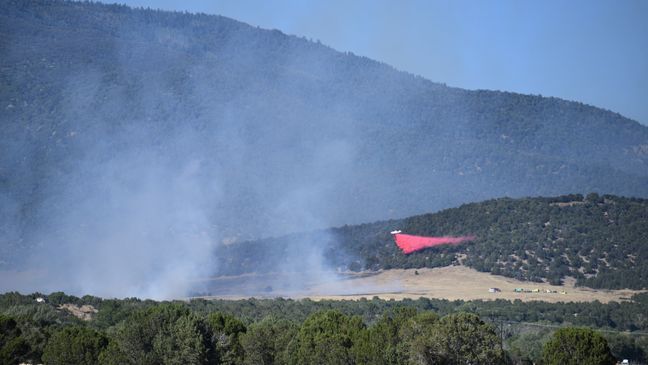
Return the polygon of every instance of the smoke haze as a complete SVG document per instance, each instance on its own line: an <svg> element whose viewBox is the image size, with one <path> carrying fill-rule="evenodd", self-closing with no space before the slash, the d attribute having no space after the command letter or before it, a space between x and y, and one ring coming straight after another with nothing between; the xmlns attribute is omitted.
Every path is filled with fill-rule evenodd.
<svg viewBox="0 0 648 365"><path fill-rule="evenodd" d="M609 111L555 99L487 91L471 92L429 82L368 59L336 52L330 48L276 31L262 30L222 17L130 9L122 6L54 1L0 2L0 26L2 62L0 157L0 250L3 268L0 290L55 291L106 296L176 297L200 290L201 279L220 272L215 257L223 248L242 241L334 226L407 216L497 196L548 195L593 191L648 196L648 129ZM267 262L274 272L301 273L270 285L293 291L316 279L336 279L322 252L336 241L324 231L312 242L284 240L291 249Z"/></svg>
<svg viewBox="0 0 648 365"><path fill-rule="evenodd" d="M24 273L2 283L2 290L55 291L106 296L165 298L184 296L196 288L196 281L217 273L213 258L218 245L266 234L285 233L332 225L328 219L335 214L333 197L354 158L353 132L343 107L320 100L329 112L309 121L297 116L294 109L308 106L286 106L281 129L268 124L259 128L259 120L268 117L249 107L273 102L272 98L260 97L254 86L239 85L235 77L220 91L213 86L222 77L212 60L192 62L189 70L183 68L186 55L160 54L159 44L181 50L191 47L191 40L183 31L161 27L146 27L144 31L122 27L117 30L119 41L112 43L106 57L114 57L108 69L90 64L65 74L60 104L64 120L42 124L54 146L45 147L60 161L46 169L47 183L39 192L35 221L26 230L26 240L34 243L26 256L19 258ZM302 279L284 279L283 287L298 289L302 280L312 279L329 270L321 256L322 246L299 242L300 249L276 271L302 272ZM246 55L235 31L219 43L219 53L236 55L234 62L244 62L243 69L261 69L266 61ZM304 61L298 52L284 54L277 67L289 73ZM302 87L281 72L265 82L296 92ZM125 80L117 86L107 73L113 71ZM318 125L327 125L315 139L310 129ZM309 60L309 67L326 67L326 61ZM17 39L8 47L22 47ZM4 223L11 229L15 222ZM276 182L276 175L286 178ZM4 209L15 209L8 203Z"/></svg>

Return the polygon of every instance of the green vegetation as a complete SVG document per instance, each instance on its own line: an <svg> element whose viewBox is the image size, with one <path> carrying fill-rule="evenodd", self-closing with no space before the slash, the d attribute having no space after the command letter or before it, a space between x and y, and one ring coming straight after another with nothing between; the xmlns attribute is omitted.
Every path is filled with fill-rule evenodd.
<svg viewBox="0 0 648 365"><path fill-rule="evenodd" d="M244 357L244 364L251 365L286 364L290 363L290 350L295 345L292 341L296 337L300 327L295 322L285 319L279 319L273 316L267 316L263 320L253 323L247 328L247 332L241 336L241 343L243 347Z"/></svg>
<svg viewBox="0 0 648 365"><path fill-rule="evenodd" d="M29 351L29 345L26 339L21 336L22 332L14 319L0 314L0 363L6 364L26 358Z"/></svg>
<svg viewBox="0 0 648 365"><path fill-rule="evenodd" d="M582 364L599 365L611 365L615 364L615 360L604 337L590 329L584 328L562 328L555 332L551 339L544 345L543 357L544 363L548 365L578 365Z"/></svg>
<svg viewBox="0 0 648 365"><path fill-rule="evenodd" d="M504 354L502 345L493 327L480 320L477 315L465 313L458 313L445 316L430 326L419 325L414 328L418 332L412 339L413 357L417 363L431 364L503 364Z"/></svg>
<svg viewBox="0 0 648 365"><path fill-rule="evenodd" d="M90 328L78 326L68 326L54 333L48 341L43 353L42 359L44 363L55 365L77 364L80 365L93 365L98 362L100 353L105 349L108 343L108 339L102 334Z"/></svg>
<svg viewBox="0 0 648 365"><path fill-rule="evenodd" d="M229 246L219 252L219 267L224 274L271 271L279 264L291 264L280 260L299 249L299 244L320 245L327 247L325 254L331 266L353 270L373 270L397 268L441 267L460 263L478 270L529 281L546 281L559 285L566 276L576 277L578 285L600 288L622 288L643 289L648 287L648 200L607 195L590 194L586 196L574 194L550 198L498 199L464 205L432 214L427 214L403 219L336 228L325 231L268 239ZM440 246L405 255L396 247L389 232L398 228L409 234L429 236L454 235L476 235L476 241L455 246Z"/></svg>
<svg viewBox="0 0 648 365"><path fill-rule="evenodd" d="M107 364L183 364L206 364L208 359L207 344L213 349L217 348L215 343L205 343L218 333L210 330L208 321L192 314L187 307L177 304L163 304L134 312L132 316L116 329L109 348L101 355L102 363ZM221 354L213 352L212 357Z"/></svg>
<svg viewBox="0 0 648 365"><path fill-rule="evenodd" d="M354 345L357 341L356 339L365 328L360 317L349 317L336 310L330 310L312 313L302 324L295 341L295 355L291 362L308 365L327 364L354 364Z"/></svg>
<svg viewBox="0 0 648 365"><path fill-rule="evenodd" d="M61 227L51 218L86 214L77 204L90 195L106 206L121 205L93 183L121 175L122 162L132 156L153 156L169 163L173 176L184 166L201 162L198 186L206 186L205 207L214 231L235 240L309 229L308 222L286 222L276 214L297 191L311 197L302 187L316 186L318 202L335 201L316 215L336 225L405 216L499 196L551 195L589 191L648 197L648 128L612 112L555 98L490 91L469 91L439 85L362 57L340 53L317 43L216 16L146 10L97 3L50 0L0 0L0 96L3 128L0 137L0 267L14 264L49 232L54 243L98 234L80 221ZM648 361L648 294L623 303L536 303L429 300L382 301L376 298L357 302L272 300L160 302L130 298L121 300L71 296L61 293L24 295L9 293L0 295L0 364L23 362L125 364L297 364L324 363L369 364L542 362L564 361L566 352L597 356L592 361L626 358ZM349 270L436 267L460 263L484 271L525 280L559 283L567 276L577 277L578 284L599 288L648 288L647 200L592 194L546 198L498 199L408 218L339 228L219 247L217 267L227 274L272 271L302 245L323 245L328 264ZM388 232L396 228L419 235L475 234L476 241L458 246L429 249L405 256L396 249ZM58 307L69 303L92 305L100 311L87 322ZM601 333L567 328L575 326L588 326ZM121 187L128 190L139 182L126 180ZM584 345L601 351L583 354Z"/></svg>
<svg viewBox="0 0 648 365"><path fill-rule="evenodd" d="M59 293L48 295L7 293L0 295L0 354L3 364L15 364L19 361L44 362L48 364L334 364L495 364L560 363L565 356L579 355L577 363L597 363L592 361L628 358L637 361L648 361L648 322L644 319L648 309L647 295L636 295L630 303L561 303L490 301L405 300L400 302L375 299L354 301L268 300L199 300L167 302L144 301L134 298L119 300L87 296L80 298ZM99 312L91 319L84 322L59 307L63 298L73 304L95 305ZM35 302L39 296L47 300L43 303ZM584 346L593 350L584 353Z"/></svg>

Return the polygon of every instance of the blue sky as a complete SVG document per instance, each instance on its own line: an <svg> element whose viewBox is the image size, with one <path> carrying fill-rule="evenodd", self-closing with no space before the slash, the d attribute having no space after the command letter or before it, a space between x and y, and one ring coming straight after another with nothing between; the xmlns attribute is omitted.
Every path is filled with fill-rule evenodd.
<svg viewBox="0 0 648 365"><path fill-rule="evenodd" d="M467 1L328 0L324 1L286 0L267 1L235 0L120 0L126 5L224 15L262 28L279 29L285 33L309 37L341 51L348 51L387 63L401 70L420 75L434 81L469 89L491 89L558 97L579 101L615 111L648 126L648 0L616 0Z"/></svg>

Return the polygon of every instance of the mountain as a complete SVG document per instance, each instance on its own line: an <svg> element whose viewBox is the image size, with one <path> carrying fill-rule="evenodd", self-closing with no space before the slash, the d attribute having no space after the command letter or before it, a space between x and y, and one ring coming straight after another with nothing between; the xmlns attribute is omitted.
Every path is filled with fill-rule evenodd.
<svg viewBox="0 0 648 365"><path fill-rule="evenodd" d="M481 271L531 281L546 281L559 285L566 276L576 277L578 285L599 288L619 289L623 288L648 289L648 200L591 193L584 197L578 194L547 198L503 198L468 204L436 213L414 216L410 218L335 228L327 230L267 239L228 246L218 252L221 274L235 275L244 273L272 271L279 267L293 267L298 260L293 252L301 252L302 261L310 245L324 247L323 252L327 265L344 270L374 270L400 268L440 267L455 264L463 264ZM403 254L396 246L390 232L397 229L410 234L428 236L459 235L476 235L474 242L425 249L408 255Z"/></svg>
<svg viewBox="0 0 648 365"><path fill-rule="evenodd" d="M341 53L317 42L251 26L220 16L136 9L118 5L52 0L0 0L0 251L4 264L20 259L25 249L39 250L55 245L60 252L77 253L99 241L126 250L145 240L151 244L144 247L178 257L164 242L210 241L224 243L345 224L397 218L491 198L595 192L640 197L648 197L648 128L613 112L557 98L484 90L471 91L445 86L351 53Z"/></svg>

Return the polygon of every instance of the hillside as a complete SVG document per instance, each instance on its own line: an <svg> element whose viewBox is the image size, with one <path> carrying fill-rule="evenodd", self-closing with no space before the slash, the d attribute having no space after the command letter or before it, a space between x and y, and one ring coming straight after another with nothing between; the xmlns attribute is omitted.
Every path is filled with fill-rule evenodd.
<svg viewBox="0 0 648 365"><path fill-rule="evenodd" d="M496 197L546 196L589 191L648 198L648 128L613 112L575 102L546 97L485 90L472 91L444 86L350 53L341 53L317 42L251 26L225 17L128 8L124 6L50 0L0 0L0 184L0 256L4 265L24 258L24 249L57 247L43 256L73 254L61 267L72 268L82 247L101 241L106 252L119 241L125 250L143 241L150 242L148 252L165 242L185 242L188 238L226 243L340 225L404 217ZM386 246L376 259L362 250L373 245L360 240L349 252L360 256L365 267L439 265L436 258L424 261L419 254L399 261ZM503 257L495 251L470 251L465 264L510 274L515 262L492 264ZM522 275L531 279L549 276L555 280L566 272L551 271L551 275L534 271L534 261ZM486 229L488 222L453 226L453 231ZM474 247L487 247L493 241L480 241Z"/></svg>
<svg viewBox="0 0 648 365"><path fill-rule="evenodd" d="M217 253L219 260L218 267L223 274L272 271L279 267L299 267L298 261L305 261L310 247L321 247L327 265L344 270L373 270L403 268L441 267L460 263L479 270L522 280L541 281L558 284L567 276L575 277L578 285L599 288L619 289L623 288L648 289L648 200L626 198L608 195L591 194L586 197L579 195L568 195L552 198L498 199L464 205L436 213L416 216L404 219L335 228L330 230L270 239L228 246ZM389 232L395 229L417 235L476 235L476 241L459 245L430 248L407 255L399 252Z"/></svg>

